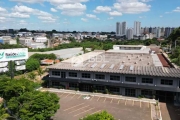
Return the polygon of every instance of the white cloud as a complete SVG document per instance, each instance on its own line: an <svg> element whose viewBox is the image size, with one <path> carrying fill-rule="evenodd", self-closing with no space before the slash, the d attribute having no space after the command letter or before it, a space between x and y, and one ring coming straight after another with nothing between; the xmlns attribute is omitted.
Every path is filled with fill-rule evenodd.
<svg viewBox="0 0 180 120"><path fill-rule="evenodd" d="M30 4L35 3L42 3L46 0L9 0L12 1L16 2L20 2L24 3L22 2L27 3L32 3Z"/></svg>
<svg viewBox="0 0 180 120"><path fill-rule="evenodd" d="M180 12L180 7L178 7L174 10L172 11L176 12Z"/></svg>
<svg viewBox="0 0 180 120"><path fill-rule="evenodd" d="M38 18L42 20L43 18L43 21L46 17L46 22L49 21L50 22L54 22L55 20L55 19L51 17L53 17L50 13L46 12L36 9L31 8L26 6L20 5L22 6L17 6L17 5L11 10L13 11L22 18L24 17L25 18L29 17L30 15L34 15L38 17ZM15 14L14 15L15 17Z"/></svg>
<svg viewBox="0 0 180 120"><path fill-rule="evenodd" d="M153 0L151 0L140 0L143 2L149 2Z"/></svg>
<svg viewBox="0 0 180 120"><path fill-rule="evenodd" d="M10 12L9 17L20 18L29 18L31 16L27 14L23 14L18 12L13 12L15 13L11 13Z"/></svg>
<svg viewBox="0 0 180 120"><path fill-rule="evenodd" d="M160 15L159 17L162 18L164 16Z"/></svg>
<svg viewBox="0 0 180 120"><path fill-rule="evenodd" d="M49 1L52 5L56 5L55 6L57 5L64 4L73 4L77 3L88 2L88 0L46 0Z"/></svg>
<svg viewBox="0 0 180 120"><path fill-rule="evenodd" d="M82 21L86 22L89 21L85 18L81 18Z"/></svg>
<svg viewBox="0 0 180 120"><path fill-rule="evenodd" d="M93 11L96 13L106 12L110 12L111 10L111 8L107 6L97 6L95 10Z"/></svg>
<svg viewBox="0 0 180 120"><path fill-rule="evenodd" d="M115 19L113 17L109 17L108 20L110 20Z"/></svg>
<svg viewBox="0 0 180 120"><path fill-rule="evenodd" d="M72 4L61 4L56 7L61 10L62 10L61 14L72 16L78 16L84 14L84 12L86 9L86 5L84 5L80 3L76 3Z"/></svg>
<svg viewBox="0 0 180 120"><path fill-rule="evenodd" d="M117 11L113 11L108 13L112 16L122 16L122 13Z"/></svg>
<svg viewBox="0 0 180 120"><path fill-rule="evenodd" d="M147 17L145 16L139 16L140 19L145 18Z"/></svg>
<svg viewBox="0 0 180 120"><path fill-rule="evenodd" d="M19 23L21 25L26 25L28 23L24 20L20 20Z"/></svg>
<svg viewBox="0 0 180 120"><path fill-rule="evenodd" d="M41 16L37 17L42 20L44 21L42 22L55 22L57 20L51 17Z"/></svg>
<svg viewBox="0 0 180 120"><path fill-rule="evenodd" d="M86 14L86 17L95 19L99 20L101 19L97 18L97 16L92 14Z"/></svg>
<svg viewBox="0 0 180 120"><path fill-rule="evenodd" d="M138 0L118 0L118 2L113 4L114 10L115 8L118 12L130 14L136 14L149 11L151 7L151 5L147 5L147 4L142 2Z"/></svg>
<svg viewBox="0 0 180 120"><path fill-rule="evenodd" d="M6 12L8 11L4 8L0 7L0 12Z"/></svg>
<svg viewBox="0 0 180 120"><path fill-rule="evenodd" d="M53 12L57 12L57 10L53 8L49 9Z"/></svg>

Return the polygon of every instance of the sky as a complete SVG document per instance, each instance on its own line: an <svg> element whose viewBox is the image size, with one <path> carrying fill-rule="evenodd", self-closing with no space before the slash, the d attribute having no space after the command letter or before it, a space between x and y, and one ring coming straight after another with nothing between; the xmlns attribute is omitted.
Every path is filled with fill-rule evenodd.
<svg viewBox="0 0 180 120"><path fill-rule="evenodd" d="M0 0L0 29L15 29L26 28L30 30L50 30L54 29L58 31L95 31L93 32L102 31L115 31L116 26L116 22L120 22L127 21L127 28L133 27L134 21L140 21L142 27L180 27L180 0Z"/></svg>

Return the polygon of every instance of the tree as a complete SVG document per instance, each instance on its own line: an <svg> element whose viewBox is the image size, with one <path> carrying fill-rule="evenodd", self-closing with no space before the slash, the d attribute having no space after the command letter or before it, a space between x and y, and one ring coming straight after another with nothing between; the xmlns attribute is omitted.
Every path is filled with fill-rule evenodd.
<svg viewBox="0 0 180 120"><path fill-rule="evenodd" d="M0 120L7 120L5 119L9 117L9 114L6 113L6 109L2 107L4 106L1 104L0 105Z"/></svg>
<svg viewBox="0 0 180 120"><path fill-rule="evenodd" d="M113 116L109 114L105 111L102 111L102 112L91 115L89 115L87 116L82 119L79 120L115 120Z"/></svg>
<svg viewBox="0 0 180 120"><path fill-rule="evenodd" d="M30 72L28 75L29 78L34 81L36 77L36 74L34 72Z"/></svg>
<svg viewBox="0 0 180 120"><path fill-rule="evenodd" d="M40 61L36 60L38 59L29 58L26 63L26 70L30 72L31 71L38 69L40 66Z"/></svg>
<svg viewBox="0 0 180 120"><path fill-rule="evenodd" d="M44 72L40 66L37 70L37 72L40 77L41 79L41 77Z"/></svg>
<svg viewBox="0 0 180 120"><path fill-rule="evenodd" d="M7 105L9 109L16 117L21 119L24 120L43 120L50 119L50 117L54 115L56 111L60 108L59 101L59 99L57 95L56 94L47 92L34 91L32 92L27 92L22 95L18 97L13 97L7 104Z"/></svg>

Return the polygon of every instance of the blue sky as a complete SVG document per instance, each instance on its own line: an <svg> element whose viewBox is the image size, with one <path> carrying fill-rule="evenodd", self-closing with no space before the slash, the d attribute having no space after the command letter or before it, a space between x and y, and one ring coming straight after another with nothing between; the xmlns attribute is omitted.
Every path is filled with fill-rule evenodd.
<svg viewBox="0 0 180 120"><path fill-rule="evenodd" d="M133 27L134 21L140 21L142 27L176 27L180 26L180 0L0 0L0 29L7 29L11 28L16 29L23 28L25 27L29 29L44 30L50 30L55 29L59 31L68 31L66 30L73 31L73 30L80 31L115 31L115 26L116 22L120 22L125 21L127 22L127 27Z"/></svg>

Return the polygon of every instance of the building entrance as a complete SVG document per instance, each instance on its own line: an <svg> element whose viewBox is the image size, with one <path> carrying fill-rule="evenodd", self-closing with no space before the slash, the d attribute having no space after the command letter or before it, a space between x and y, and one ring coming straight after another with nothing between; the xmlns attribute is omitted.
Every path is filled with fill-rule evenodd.
<svg viewBox="0 0 180 120"><path fill-rule="evenodd" d="M159 100L161 102L166 102L173 103L174 101L174 92L162 91L156 91L156 95L154 96L156 96L156 100Z"/></svg>
<svg viewBox="0 0 180 120"><path fill-rule="evenodd" d="M80 82L79 86L79 90L82 91L92 92L92 87L94 87L90 84L81 84Z"/></svg>
<svg viewBox="0 0 180 120"><path fill-rule="evenodd" d="M125 89L125 94L126 96L135 97L136 95L136 89L126 88Z"/></svg>

